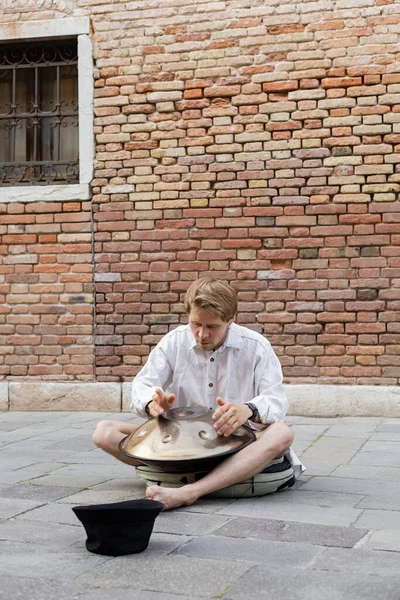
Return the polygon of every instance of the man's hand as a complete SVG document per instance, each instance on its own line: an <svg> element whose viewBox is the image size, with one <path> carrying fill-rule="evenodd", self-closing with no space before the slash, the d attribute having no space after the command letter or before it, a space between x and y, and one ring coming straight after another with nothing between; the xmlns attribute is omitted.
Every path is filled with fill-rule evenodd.
<svg viewBox="0 0 400 600"><path fill-rule="evenodd" d="M152 417L159 417L162 413L171 408L175 400L175 394L166 394L160 389L156 389L151 401L148 405L148 411Z"/></svg>
<svg viewBox="0 0 400 600"><path fill-rule="evenodd" d="M217 398L217 402L220 406L213 415L212 418L216 421L214 427L219 435L226 437L232 434L235 430L246 422L253 413L247 404L235 404L225 401L221 398Z"/></svg>

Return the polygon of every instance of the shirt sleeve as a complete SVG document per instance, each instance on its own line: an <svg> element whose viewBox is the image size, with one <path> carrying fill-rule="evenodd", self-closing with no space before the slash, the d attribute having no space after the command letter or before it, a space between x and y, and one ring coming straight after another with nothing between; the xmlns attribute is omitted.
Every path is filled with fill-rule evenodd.
<svg viewBox="0 0 400 600"><path fill-rule="evenodd" d="M269 349L264 348L255 368L255 385L256 395L251 401L258 409L261 422L264 425L279 421L283 421L287 410L288 404L283 384L282 371L280 363L271 346Z"/></svg>
<svg viewBox="0 0 400 600"><path fill-rule="evenodd" d="M159 388L164 392L171 382L173 374L173 370L167 358L165 350L158 344L151 352L145 365L137 375L132 383L132 395L131 410L141 417L147 417L145 410L146 405L150 402L157 388Z"/></svg>

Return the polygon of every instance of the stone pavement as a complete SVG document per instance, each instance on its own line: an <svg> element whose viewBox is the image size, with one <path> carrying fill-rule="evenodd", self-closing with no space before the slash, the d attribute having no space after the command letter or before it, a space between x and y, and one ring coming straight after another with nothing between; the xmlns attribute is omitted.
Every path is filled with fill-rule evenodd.
<svg viewBox="0 0 400 600"><path fill-rule="evenodd" d="M114 558L91 554L84 549L85 533L70 507L81 504L111 502L144 496L144 483L136 477L133 469L107 456L92 445L91 434L96 422L102 418L133 419L131 414L37 412L0 412L0 598L10 600L178 600L222 598L226 600L320 600L400 600L400 420L379 418L287 418L295 433L294 448L307 466L307 471L291 490L257 499L233 500L204 499L193 506L159 514L147 551L140 554Z"/></svg>

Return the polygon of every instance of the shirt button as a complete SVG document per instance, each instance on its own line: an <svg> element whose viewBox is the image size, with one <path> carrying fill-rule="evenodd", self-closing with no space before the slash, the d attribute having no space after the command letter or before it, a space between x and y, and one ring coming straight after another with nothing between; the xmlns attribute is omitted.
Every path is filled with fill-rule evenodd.
<svg viewBox="0 0 400 600"><path fill-rule="evenodd" d="M212 383L209 383L209 386L210 388L214 386L213 385Z"/></svg>
<svg viewBox="0 0 400 600"><path fill-rule="evenodd" d="M210 362L214 362L214 360L216 359L212 358L211 357Z"/></svg>

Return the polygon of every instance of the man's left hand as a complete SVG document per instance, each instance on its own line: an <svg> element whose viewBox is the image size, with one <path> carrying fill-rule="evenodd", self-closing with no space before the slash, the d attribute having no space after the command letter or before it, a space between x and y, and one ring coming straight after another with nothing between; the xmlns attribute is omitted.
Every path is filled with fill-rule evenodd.
<svg viewBox="0 0 400 600"><path fill-rule="evenodd" d="M219 435L226 437L232 434L235 430L246 422L252 415L252 411L247 404L236 404L224 401L222 398L217 398L217 402L221 408L217 409L212 418L216 421L214 427Z"/></svg>

